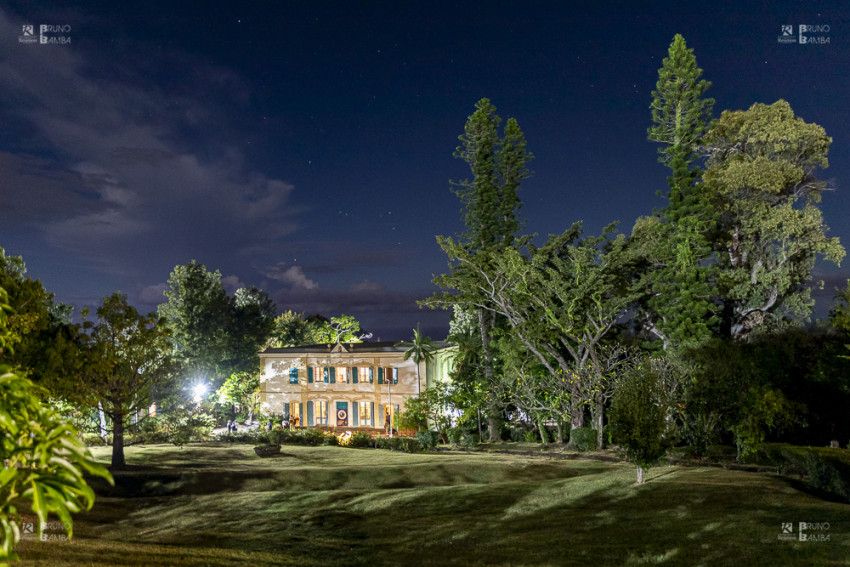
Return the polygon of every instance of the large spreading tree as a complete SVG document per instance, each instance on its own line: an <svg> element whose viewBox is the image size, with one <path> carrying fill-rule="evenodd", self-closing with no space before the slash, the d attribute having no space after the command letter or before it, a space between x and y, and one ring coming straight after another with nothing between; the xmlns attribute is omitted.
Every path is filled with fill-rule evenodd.
<svg viewBox="0 0 850 567"><path fill-rule="evenodd" d="M97 323L84 325L84 331L80 336L84 362L78 373L76 388L68 394L72 399L102 410L112 422L112 468L125 466L124 450L124 432L126 423L135 414L146 412L151 400L151 389L167 380L174 368L168 327L165 322L154 313L143 315L127 302L127 295L117 292L105 298L97 310Z"/></svg>
<svg viewBox="0 0 850 567"><path fill-rule="evenodd" d="M818 205L828 185L817 178L817 171L828 166L826 155L832 140L820 125L805 122L795 115L787 101L781 100L771 105L757 103L745 111L725 111L705 140L710 156L704 177L706 187L719 214L719 230L716 244L720 270L718 285L722 307L722 333L737 340L745 339L754 329L776 327L787 321L801 321L809 316L813 303L810 285L815 259L821 257L838 264L846 254L837 237L829 237Z"/></svg>

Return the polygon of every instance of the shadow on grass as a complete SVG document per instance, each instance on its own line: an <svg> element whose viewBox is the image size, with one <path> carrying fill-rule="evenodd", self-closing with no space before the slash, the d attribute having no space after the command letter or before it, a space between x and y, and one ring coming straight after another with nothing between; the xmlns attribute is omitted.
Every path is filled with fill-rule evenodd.
<svg viewBox="0 0 850 567"><path fill-rule="evenodd" d="M94 510L80 516L79 539L68 545L39 548L37 556L49 565L59 557L70 564L111 565L112 551L99 558L96 549L126 549L129 554L117 564L144 565L148 549L157 564L180 565L505 565L849 565L850 540L842 530L850 507L818 500L797 490L798 486L770 475L710 468L660 467L649 472L647 484L636 487L634 466L595 461L477 455L405 456L380 452L292 449L293 459L267 459L192 471L166 465L180 462L186 453L158 456L159 469L118 473L116 480L123 493L101 494ZM782 522L829 522L835 531L833 541L819 546L777 540ZM212 450L189 453L205 463L221 457Z"/></svg>

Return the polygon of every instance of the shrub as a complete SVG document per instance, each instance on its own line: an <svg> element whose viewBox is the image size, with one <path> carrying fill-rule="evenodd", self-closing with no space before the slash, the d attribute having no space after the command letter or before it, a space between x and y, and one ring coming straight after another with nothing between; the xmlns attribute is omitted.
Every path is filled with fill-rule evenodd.
<svg viewBox="0 0 850 567"><path fill-rule="evenodd" d="M375 444L376 448L402 452L415 453L422 452L423 449L417 438L409 437L395 437L391 438L375 438Z"/></svg>
<svg viewBox="0 0 850 567"><path fill-rule="evenodd" d="M463 428L455 427L447 429L447 436L450 443L454 445L459 445L462 436L464 432Z"/></svg>
<svg viewBox="0 0 850 567"><path fill-rule="evenodd" d="M603 440L604 446L609 446L613 444L612 431L609 423L603 426Z"/></svg>
<svg viewBox="0 0 850 567"><path fill-rule="evenodd" d="M596 430L586 427L581 428L575 428L570 431L570 444L577 450L581 452L591 451L595 450L597 445L596 440L597 435Z"/></svg>
<svg viewBox="0 0 850 567"><path fill-rule="evenodd" d="M339 439L336 435L332 434L323 434L322 444L326 446L339 446Z"/></svg>
<svg viewBox="0 0 850 567"><path fill-rule="evenodd" d="M425 430L427 431L419 431L416 437L423 449L427 451L437 446L439 438L439 433L436 431Z"/></svg>
<svg viewBox="0 0 850 567"><path fill-rule="evenodd" d="M321 430L310 428L298 431L298 435L293 440L298 444L309 446L318 446L323 444L325 436Z"/></svg>
<svg viewBox="0 0 850 567"><path fill-rule="evenodd" d="M361 448L372 447L374 443L372 436L367 433L360 431L355 431L352 435L348 442L349 447L357 448Z"/></svg>
<svg viewBox="0 0 850 567"><path fill-rule="evenodd" d="M609 414L614 442L618 444L623 455L637 466L637 484L643 484L644 472L657 463L669 447L673 445L674 435L671 422L668 418L672 410L673 400L663 386L661 375L648 363L644 363L629 374L619 387L614 397Z"/></svg>
<svg viewBox="0 0 850 567"><path fill-rule="evenodd" d="M525 430L521 428L517 427L509 427L510 439L513 442L520 442L524 440Z"/></svg>
<svg viewBox="0 0 850 567"><path fill-rule="evenodd" d="M807 483L812 489L845 502L850 502L850 454L840 449L835 449L815 447L799 447L788 445L773 445L765 451L768 456L776 465L780 474L796 474L805 477Z"/></svg>
<svg viewBox="0 0 850 567"><path fill-rule="evenodd" d="M478 433L473 433L465 432L461 435L460 442L460 446L464 448L473 448L477 446L480 441Z"/></svg>

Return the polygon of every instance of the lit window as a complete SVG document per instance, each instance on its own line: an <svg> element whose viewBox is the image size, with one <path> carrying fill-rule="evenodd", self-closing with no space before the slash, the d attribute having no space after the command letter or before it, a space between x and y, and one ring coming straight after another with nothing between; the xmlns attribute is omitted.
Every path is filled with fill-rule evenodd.
<svg viewBox="0 0 850 567"><path fill-rule="evenodd" d="M338 367L337 369L336 376L337 382L341 382L344 383L348 382L349 368L345 367Z"/></svg>
<svg viewBox="0 0 850 567"><path fill-rule="evenodd" d="M359 421L360 425L365 426L372 426L372 410L371 412L372 402L359 402Z"/></svg>
<svg viewBox="0 0 850 567"><path fill-rule="evenodd" d="M373 367L361 367L358 369L359 375L359 382L362 383L367 383L365 382L372 383L373 381Z"/></svg>
<svg viewBox="0 0 850 567"><path fill-rule="evenodd" d="M315 420L317 425L328 425L328 401L315 401L316 413Z"/></svg>

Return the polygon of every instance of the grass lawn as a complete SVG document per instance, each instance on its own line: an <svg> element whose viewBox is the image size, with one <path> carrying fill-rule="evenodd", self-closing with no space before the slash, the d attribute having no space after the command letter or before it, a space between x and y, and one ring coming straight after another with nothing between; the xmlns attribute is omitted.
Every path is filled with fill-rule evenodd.
<svg viewBox="0 0 850 567"><path fill-rule="evenodd" d="M177 447L162 445L127 448L129 470L116 473L116 488L98 485L98 498L92 511L75 516L75 538L69 542L22 542L17 549L25 565L223 565L289 565L301 567L323 565L578 565L582 566L629 565L850 565L850 506L818 499L777 475L721 469L671 466L652 469L644 486L636 486L631 464L550 454L438 452L416 455L369 449L286 446L279 457L259 459L247 445L206 444ZM784 522L793 522L796 537L799 522L829 523L829 542L779 541ZM93 448L99 459L108 461L110 448Z"/></svg>

